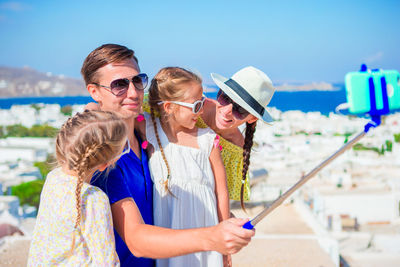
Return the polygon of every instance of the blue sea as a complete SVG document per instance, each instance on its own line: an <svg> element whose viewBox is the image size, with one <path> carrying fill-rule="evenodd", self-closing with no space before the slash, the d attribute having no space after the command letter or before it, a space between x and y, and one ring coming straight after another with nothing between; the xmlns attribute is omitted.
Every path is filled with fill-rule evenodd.
<svg viewBox="0 0 400 267"><path fill-rule="evenodd" d="M281 111L298 110L305 112L318 111L326 115L334 111L337 105L346 102L346 93L344 87L339 90L333 91L293 91L295 92L279 91L275 92L273 98L268 106L275 107ZM13 105L25 105L42 103L47 104L60 104L60 106L79 104L85 104L89 102L94 102L90 96L68 96L66 97L50 97L6 98L0 99L0 109L9 109ZM205 96L216 99L216 92L207 92Z"/></svg>

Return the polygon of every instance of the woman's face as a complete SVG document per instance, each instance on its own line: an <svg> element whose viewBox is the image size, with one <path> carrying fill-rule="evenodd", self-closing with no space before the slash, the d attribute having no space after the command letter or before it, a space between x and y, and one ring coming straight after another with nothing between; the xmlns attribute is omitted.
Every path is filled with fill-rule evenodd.
<svg viewBox="0 0 400 267"><path fill-rule="evenodd" d="M225 94L220 92L217 98L216 114L215 123L217 128L221 130L236 128L242 124L247 122L252 123L258 119L256 117L247 112L233 101Z"/></svg>

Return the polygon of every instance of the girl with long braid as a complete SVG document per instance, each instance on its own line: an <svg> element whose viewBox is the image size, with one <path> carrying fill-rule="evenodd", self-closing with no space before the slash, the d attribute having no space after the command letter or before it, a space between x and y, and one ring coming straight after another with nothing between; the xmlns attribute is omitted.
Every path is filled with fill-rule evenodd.
<svg viewBox="0 0 400 267"><path fill-rule="evenodd" d="M155 225L175 229L186 229L216 225L220 222L229 218L229 203L225 172L219 149L213 145L217 134L208 128L198 129L195 125L203 110L204 99L201 79L190 71L176 67L168 67L160 70L151 82L149 93L150 114L145 113L146 121L146 133L147 139L153 149L149 164L151 175L154 182L153 199ZM168 266L172 267L181 266L223 266L223 256L214 250L210 252L200 252L183 256L157 260L157 267ZM225 259L227 266L231 259L227 255ZM155 112L161 114L159 118L155 116Z"/></svg>
<svg viewBox="0 0 400 267"><path fill-rule="evenodd" d="M196 125L198 128L210 128L218 134L219 138L219 145L226 172L228 190L230 199L240 201L244 210L244 201L250 200L250 187L248 174L248 170L250 163L250 155L253 142L253 138L256 128L257 121L260 120L266 123L272 122L273 120L265 108L270 101L274 93L275 89L269 77L259 69L252 67L245 67L237 72L229 79L217 74L211 74L212 78L219 88L216 100L206 98L204 102L204 111L198 119ZM246 123L245 135L242 134L238 127ZM143 107L143 111L149 111L148 105L145 100Z"/></svg>
<svg viewBox="0 0 400 267"><path fill-rule="evenodd" d="M98 111L86 111L77 114L68 120L61 128L56 138L56 156L59 167L49 173L41 194L39 210L28 259L28 266L52 266L56 265L75 266L119 266L119 260L115 250L115 244L111 212L108 199L105 193L98 188L88 184L94 173L108 170L109 166L115 163L121 155L128 153L130 148L127 138L127 130L125 122L112 112Z"/></svg>

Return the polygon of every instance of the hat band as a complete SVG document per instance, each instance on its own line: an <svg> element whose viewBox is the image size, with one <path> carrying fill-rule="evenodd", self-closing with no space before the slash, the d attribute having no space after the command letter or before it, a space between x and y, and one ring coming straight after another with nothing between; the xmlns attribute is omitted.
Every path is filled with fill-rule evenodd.
<svg viewBox="0 0 400 267"><path fill-rule="evenodd" d="M231 79L230 79L226 81L225 84L235 91L238 95L258 113L262 116L263 116L265 110L264 107L259 104L243 87L235 81Z"/></svg>

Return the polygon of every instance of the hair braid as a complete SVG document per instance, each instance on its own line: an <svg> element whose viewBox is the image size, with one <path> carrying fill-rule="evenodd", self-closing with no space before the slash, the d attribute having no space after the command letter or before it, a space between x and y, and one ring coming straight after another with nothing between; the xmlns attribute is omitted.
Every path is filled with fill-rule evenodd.
<svg viewBox="0 0 400 267"><path fill-rule="evenodd" d="M240 200L242 209L245 210L244 199L244 187L248 169L250 164L250 157L251 149L253 145L253 139L254 133L256 129L256 122L252 122L254 123L246 123L245 140L244 139L243 152L243 160L242 179L242 183L240 193Z"/></svg>
<svg viewBox="0 0 400 267"><path fill-rule="evenodd" d="M75 190L76 196L76 201L77 215L74 228L76 228L80 225L81 217L81 192L83 184L83 183L86 179L88 174L88 171L90 171L90 158L94 156L94 155L102 145L103 144L96 144L94 145L86 148L85 151L77 163L76 171L78 180L77 178L76 192Z"/></svg>
<svg viewBox="0 0 400 267"><path fill-rule="evenodd" d="M76 186L75 191L76 207L77 213L74 225L74 231L72 234L72 245L69 254L73 253L75 246L75 230L80 230L80 225L82 217L82 200L81 195L84 182L89 182L92 173L99 168L100 165L107 164L114 159L122 150L127 138L127 128L122 119L112 112L98 111L87 111L79 113L67 120L61 128L56 139L56 156L59 165L68 170L76 174Z"/></svg>
<svg viewBox="0 0 400 267"><path fill-rule="evenodd" d="M90 166L90 157L95 153L96 153L101 145L98 144L91 147L87 147L81 158L77 158L78 162L75 162L76 166L75 170L77 174L77 182L75 191L76 205L77 215L75 221L74 230L80 230L80 225L82 214L82 200L81 195L83 184L87 177L88 173L90 169L89 164ZM75 235L73 235L72 247L70 251L73 252L75 245Z"/></svg>
<svg viewBox="0 0 400 267"><path fill-rule="evenodd" d="M162 157L167 169L168 174L167 175L167 179L165 179L164 183L163 181L164 189L173 196L175 197L175 196L171 191L169 187L169 182L171 178L170 169L170 167L164 152L159 135L156 122L153 108L150 108L150 113L157 141Z"/></svg>

